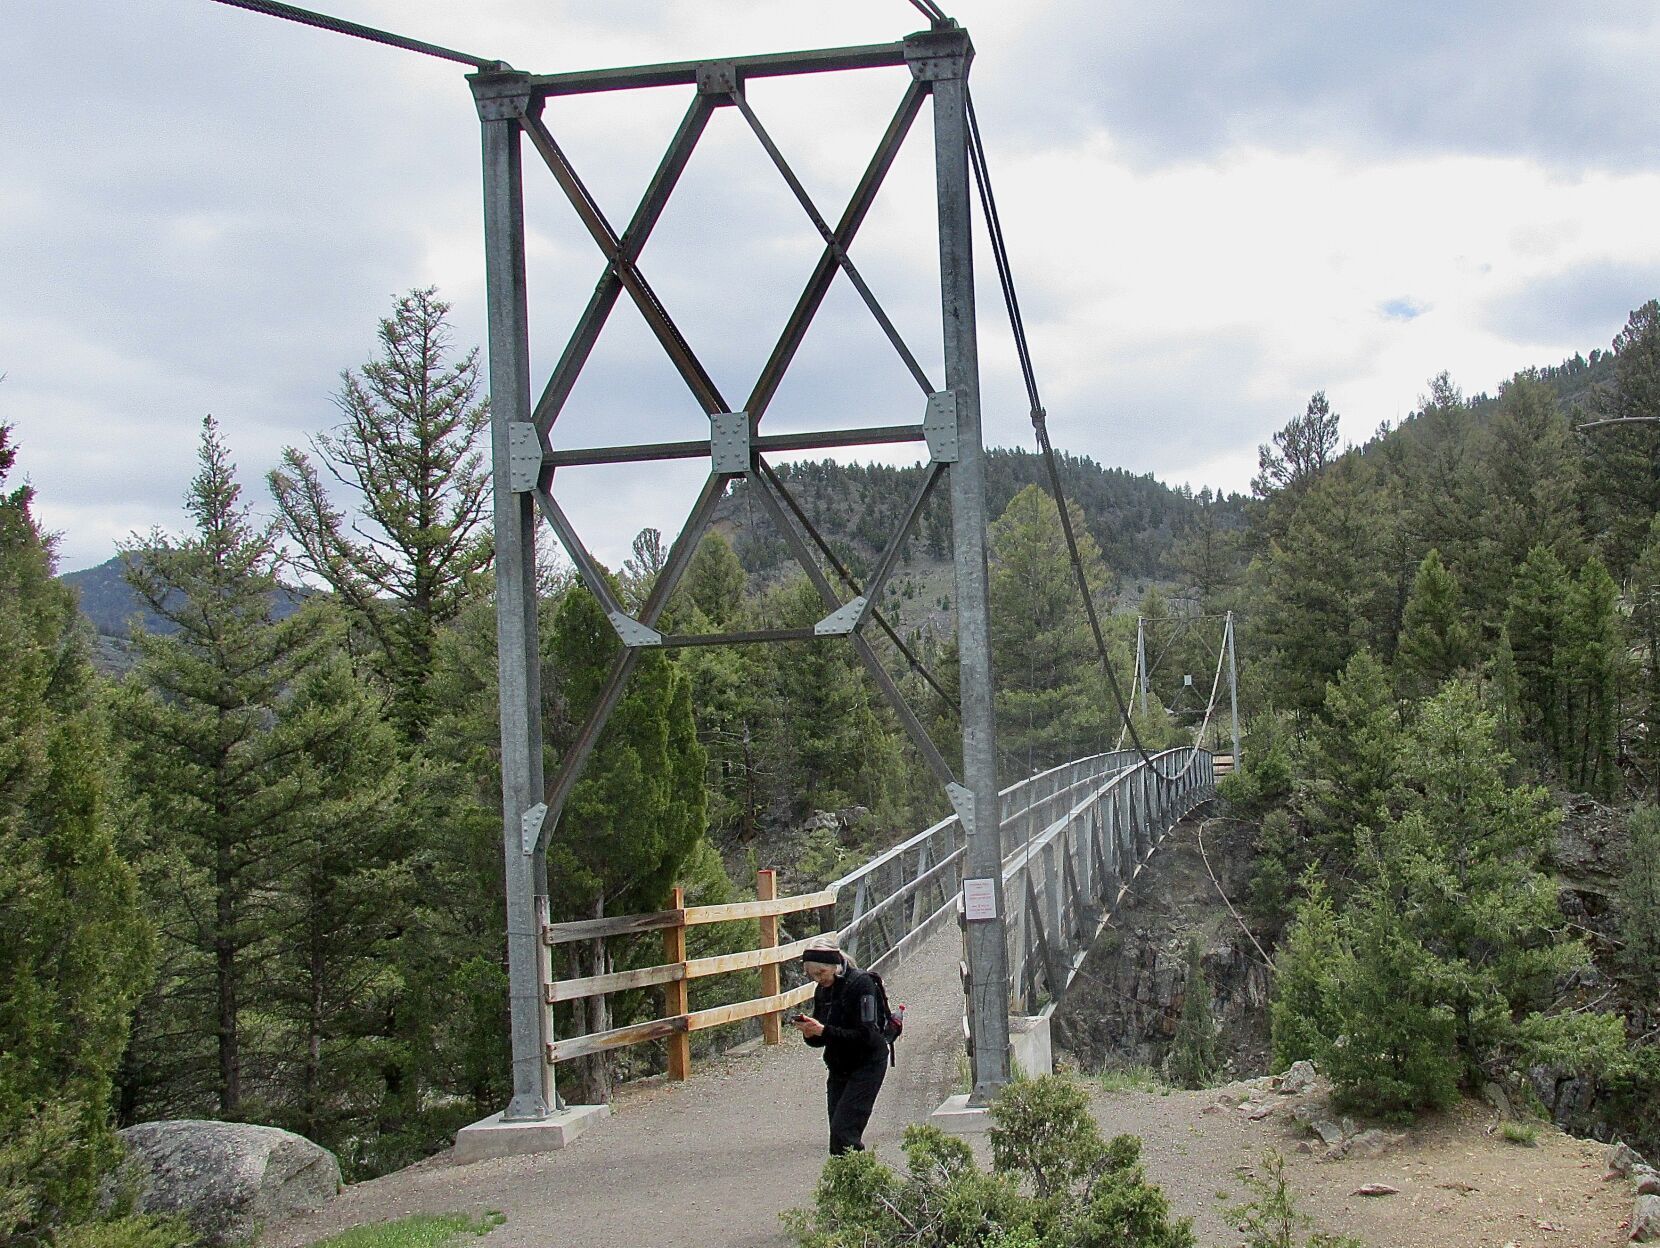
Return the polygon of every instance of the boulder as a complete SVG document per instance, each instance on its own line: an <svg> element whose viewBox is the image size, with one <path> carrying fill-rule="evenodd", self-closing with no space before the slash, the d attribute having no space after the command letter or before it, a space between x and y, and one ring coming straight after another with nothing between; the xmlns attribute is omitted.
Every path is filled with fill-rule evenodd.
<svg viewBox="0 0 1660 1248"><path fill-rule="evenodd" d="M1637 1198L1630 1222L1630 1241L1638 1243L1660 1242L1660 1196L1644 1195Z"/></svg>
<svg viewBox="0 0 1660 1248"><path fill-rule="evenodd" d="M1625 1143L1615 1143L1609 1147L1606 1153L1606 1163L1609 1170L1623 1176L1629 1176L1636 1167L1644 1166L1644 1159Z"/></svg>
<svg viewBox="0 0 1660 1248"><path fill-rule="evenodd" d="M1635 1183L1637 1194L1642 1195L1653 1195L1660 1196L1660 1173L1645 1165L1635 1167L1630 1176Z"/></svg>
<svg viewBox="0 0 1660 1248"><path fill-rule="evenodd" d="M341 1187L338 1161L331 1152L298 1135L272 1127L216 1121L178 1120L139 1124L119 1132L137 1190L139 1211L165 1214L182 1213L205 1243L219 1246L252 1239L266 1222L287 1215L318 1210L336 1195Z"/></svg>
<svg viewBox="0 0 1660 1248"><path fill-rule="evenodd" d="M1313 1063L1306 1061L1296 1061L1280 1080L1277 1091L1282 1095L1302 1095L1314 1089L1316 1073Z"/></svg>

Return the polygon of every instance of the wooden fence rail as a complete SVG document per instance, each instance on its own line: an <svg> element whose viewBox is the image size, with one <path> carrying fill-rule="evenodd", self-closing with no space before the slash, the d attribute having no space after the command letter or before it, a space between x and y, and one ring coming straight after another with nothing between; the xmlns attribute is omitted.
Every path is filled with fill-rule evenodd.
<svg viewBox="0 0 1660 1248"><path fill-rule="evenodd" d="M797 958L820 936L778 944L778 916L826 908L835 904L837 889L780 898L776 896L776 874L769 869L757 872L757 901L686 907L682 889L675 888L671 909L650 914L543 924L543 947L661 930L664 948L662 964L597 975L552 980L550 962L545 962L543 990L546 1034L553 1035L551 1011L553 1004L634 989L663 986L665 1011L661 1018L547 1043L547 1061L554 1063L658 1039L668 1040L668 1073L673 1080L686 1079L690 1072L690 1032L761 1017L765 1041L776 1044L782 1036L780 1013L812 997L811 982L785 991L779 987L778 965ZM758 948L699 958L687 958L685 929L701 925L759 919L762 939ZM763 997L695 1011L689 1009L688 981L757 968L763 972Z"/></svg>

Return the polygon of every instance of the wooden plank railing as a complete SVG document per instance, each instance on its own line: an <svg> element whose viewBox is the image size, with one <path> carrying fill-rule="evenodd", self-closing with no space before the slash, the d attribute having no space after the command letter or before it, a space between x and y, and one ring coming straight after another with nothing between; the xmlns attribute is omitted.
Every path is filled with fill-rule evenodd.
<svg viewBox="0 0 1660 1248"><path fill-rule="evenodd" d="M661 931L665 953L661 964L595 975L554 980L544 971L544 1035L553 1036L552 1007L558 1003L629 990L660 986L664 989L664 1012L661 1018L546 1043L546 1058L551 1064L659 1039L668 1040L668 1076L674 1080L686 1079L691 1071L690 1033L759 1017L766 1043L777 1044L782 1036L780 1013L812 997L812 983L781 990L778 965L799 957L819 936L778 944L778 916L821 909L836 902L836 888L783 898L776 897L776 875L769 870L757 872L757 901L686 907L682 889L675 889L671 909L649 914L543 924L543 947ZM760 919L760 947L698 958L686 957L686 929L698 925ZM689 981L756 968L762 971L764 996L696 1011L689 1009Z"/></svg>

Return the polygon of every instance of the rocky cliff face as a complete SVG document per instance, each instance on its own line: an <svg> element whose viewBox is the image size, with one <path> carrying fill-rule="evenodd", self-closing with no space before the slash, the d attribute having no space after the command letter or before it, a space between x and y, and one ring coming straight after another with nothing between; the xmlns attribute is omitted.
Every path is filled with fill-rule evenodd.
<svg viewBox="0 0 1660 1248"><path fill-rule="evenodd" d="M1249 881L1251 828L1230 821L1204 817L1216 813L1214 806L1204 808L1171 833L1134 881L1116 917L1091 952L1053 1020L1056 1053L1084 1071L1161 1065L1169 1049L1184 1002L1187 946L1190 935L1198 935L1211 992L1210 1009L1219 1029L1219 1048L1229 1076L1240 1077L1266 1072L1269 1052L1269 974L1263 958L1226 906L1223 893L1240 905Z"/></svg>

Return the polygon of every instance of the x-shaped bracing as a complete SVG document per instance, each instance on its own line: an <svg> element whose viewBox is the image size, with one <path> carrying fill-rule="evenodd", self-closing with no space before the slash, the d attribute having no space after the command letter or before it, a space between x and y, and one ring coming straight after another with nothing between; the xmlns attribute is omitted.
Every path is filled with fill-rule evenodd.
<svg viewBox="0 0 1660 1248"><path fill-rule="evenodd" d="M957 454L956 397L950 390L937 390L847 253L937 77L962 74L962 59L906 44L912 79L837 224L826 221L745 96L740 63L710 62L696 66L696 93L624 232L618 234L541 118L539 97L479 91L481 115L515 118L605 257L606 266L528 421L510 425L512 488L530 494L624 644L585 722L546 790L548 814L535 844L544 843L644 649L846 636L942 785L958 788L950 768L861 630L873 619L936 691L947 696L875 606L928 499ZM742 408L732 409L640 269L639 258L715 109L737 108L824 242L823 250ZM730 478L745 477L829 611L813 628L686 636L664 635L655 627L695 551ZM926 399L922 424L767 438L758 432L762 419L838 271L846 274ZM708 454L712 468L637 617L629 615L552 492L555 471L564 466L693 457ZM626 291L711 424L710 440L555 452L547 441L618 298ZM925 473L868 584L862 587L836 556L765 458L765 452L925 440L931 453ZM818 562L827 559L854 596L844 602Z"/></svg>

